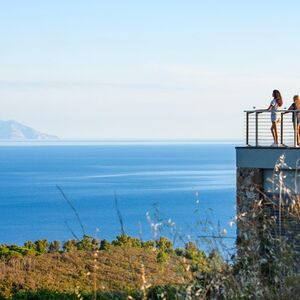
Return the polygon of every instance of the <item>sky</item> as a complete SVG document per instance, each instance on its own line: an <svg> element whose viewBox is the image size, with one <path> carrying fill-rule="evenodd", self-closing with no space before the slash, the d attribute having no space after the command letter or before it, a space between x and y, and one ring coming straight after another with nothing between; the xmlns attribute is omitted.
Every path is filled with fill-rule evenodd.
<svg viewBox="0 0 300 300"><path fill-rule="evenodd" d="M145 1L117 0L113 1L91 0L2 0L0 6L0 120L13 119L46 133L57 135L65 139L243 139L244 117L243 110L268 107L273 89L279 89L282 93L285 107L290 105L294 94L300 93L300 1L229 1L214 0L200 1L153 0Z"/></svg>

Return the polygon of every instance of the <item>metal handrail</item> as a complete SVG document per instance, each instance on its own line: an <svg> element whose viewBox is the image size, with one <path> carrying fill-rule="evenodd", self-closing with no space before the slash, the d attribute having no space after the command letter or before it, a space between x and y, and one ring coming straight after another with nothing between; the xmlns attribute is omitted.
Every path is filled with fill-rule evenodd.
<svg viewBox="0 0 300 300"><path fill-rule="evenodd" d="M273 110L262 109L259 109L255 110L244 110L245 113L249 112L247 113L263 112L267 112L271 113L272 111ZM276 110L276 112L284 112L288 113L293 112L300 112L300 110L289 110L283 109L285 110Z"/></svg>
<svg viewBox="0 0 300 300"><path fill-rule="evenodd" d="M268 127L269 124L271 126L270 114L273 112L271 110L261 109L255 110L245 110L244 112L246 115L246 146L254 146L256 147L265 146L272 140L272 135ZM298 120L297 115L300 114L300 110L276 110L276 113L280 113L281 116L280 121L280 126L277 127L278 133L278 138L280 142L280 146L285 147L297 147L298 142L297 137ZM289 118L285 115L293 115Z"/></svg>

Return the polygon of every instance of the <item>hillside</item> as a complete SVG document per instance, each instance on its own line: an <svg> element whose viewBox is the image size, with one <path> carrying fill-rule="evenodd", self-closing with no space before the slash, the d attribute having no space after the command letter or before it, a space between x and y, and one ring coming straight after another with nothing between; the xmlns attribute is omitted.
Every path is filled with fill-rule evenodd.
<svg viewBox="0 0 300 300"><path fill-rule="evenodd" d="M51 135L44 133L38 131L32 128L13 120L4 121L0 120L0 140L57 140L58 138L57 136Z"/></svg>
<svg viewBox="0 0 300 300"><path fill-rule="evenodd" d="M101 293L111 292L116 293L122 292L129 293L151 287L152 288L167 285L179 286L188 282L191 278L192 273L185 268L193 262L189 258L198 257L196 264L203 271L207 269L209 260L205 258L204 254L195 248L190 246L185 249L175 250L169 240L162 238L156 241L143 242L125 235L120 235L110 244L107 240L99 241L85 235L81 241L70 240L65 242L61 248L58 241L49 244L46 240L39 240L35 242L26 242L24 247L13 245L0 245L0 299L52 299L51 293L58 293L73 295L77 289L81 293L90 293L95 289ZM37 298L38 292L46 290L47 295ZM33 293L34 297L28 298L29 293ZM20 293L25 293L24 297L16 295ZM114 295L112 297L104 299L117 299ZM65 299L75 299L71 296Z"/></svg>

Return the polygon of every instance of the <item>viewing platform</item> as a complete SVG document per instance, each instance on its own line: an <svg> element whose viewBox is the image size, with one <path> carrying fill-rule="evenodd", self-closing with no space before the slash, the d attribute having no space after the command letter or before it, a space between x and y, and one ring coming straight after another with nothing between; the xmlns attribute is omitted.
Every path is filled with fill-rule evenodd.
<svg viewBox="0 0 300 300"><path fill-rule="evenodd" d="M271 131L271 111L265 110L250 110L245 112L245 146L236 147L236 163L238 168L253 168L265 170L273 170L278 159L283 155L284 155L286 165L285 168L291 170L297 170L300 158L300 149L297 144L297 132L294 128L298 129L298 120L297 116L300 112L299 110L278 110L276 115L280 116L280 120L277 124L278 139L279 143L275 148L273 145L273 139Z"/></svg>

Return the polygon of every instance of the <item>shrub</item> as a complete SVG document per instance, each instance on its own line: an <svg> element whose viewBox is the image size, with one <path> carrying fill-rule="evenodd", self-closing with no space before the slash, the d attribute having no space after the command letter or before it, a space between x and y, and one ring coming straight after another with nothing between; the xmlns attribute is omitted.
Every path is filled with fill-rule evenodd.
<svg viewBox="0 0 300 300"><path fill-rule="evenodd" d="M162 263L164 263L168 261L169 259L169 254L167 252L160 250L159 250L156 257L157 262Z"/></svg>
<svg viewBox="0 0 300 300"><path fill-rule="evenodd" d="M181 256L181 257L186 255L186 250L183 248L177 248L175 249L175 253L177 256Z"/></svg>
<svg viewBox="0 0 300 300"><path fill-rule="evenodd" d="M35 241L36 252L37 251L39 253L47 253L48 248L49 244L47 240L45 239L41 240L39 240Z"/></svg>
<svg viewBox="0 0 300 300"><path fill-rule="evenodd" d="M50 249L48 249L50 253L52 253L59 252L60 250L60 241L55 240L55 241L50 243L49 248Z"/></svg>
<svg viewBox="0 0 300 300"><path fill-rule="evenodd" d="M125 247L130 247L141 248L142 244L140 240L136 238L128 236L129 235L123 234L116 237L116 240L112 241L112 245L116 246Z"/></svg>
<svg viewBox="0 0 300 300"><path fill-rule="evenodd" d="M142 242L142 247L146 249L155 249L155 242L151 240L147 240L149 241Z"/></svg>
<svg viewBox="0 0 300 300"><path fill-rule="evenodd" d="M4 256L8 255L9 251L10 251L8 246L6 245L0 245L0 257L3 256Z"/></svg>
<svg viewBox="0 0 300 300"><path fill-rule="evenodd" d="M27 249L32 249L36 250L36 246L34 242L32 241L28 241L24 243L24 247L29 248Z"/></svg>
<svg viewBox="0 0 300 300"><path fill-rule="evenodd" d="M173 250L173 246L172 242L168 239L164 237L160 237L159 240L156 241L156 247L160 250L167 253L171 253Z"/></svg>
<svg viewBox="0 0 300 300"><path fill-rule="evenodd" d="M207 261L205 253L197 248L196 244L192 242L190 242L186 244L185 251L185 256L186 258L191 260L192 262L192 271L196 272L197 271L207 271L208 267L208 261Z"/></svg>
<svg viewBox="0 0 300 300"><path fill-rule="evenodd" d="M65 242L64 242L63 246L63 250L66 252L72 252L76 250L77 250L77 244L76 240L72 239L73 240L69 240Z"/></svg>
<svg viewBox="0 0 300 300"><path fill-rule="evenodd" d="M16 245L0 245L0 258L1 256L8 257L22 257L25 255L35 255L36 253L37 252L33 249L31 249L23 247Z"/></svg>
<svg viewBox="0 0 300 300"><path fill-rule="evenodd" d="M149 288L147 295L147 299L156 300L163 300L161 299L169 300L178 299L182 299L184 298L179 298L181 290L182 291L184 291L184 287L178 287L170 285L165 285L163 286L157 286Z"/></svg>
<svg viewBox="0 0 300 300"><path fill-rule="evenodd" d="M98 240L91 237L92 236L84 235L82 240L77 243L77 249L80 250L92 251L98 249L99 247L99 242Z"/></svg>
<svg viewBox="0 0 300 300"><path fill-rule="evenodd" d="M103 240L101 240L100 246L100 250L104 250L106 251L110 249L111 247L111 245L109 241L105 239Z"/></svg>

